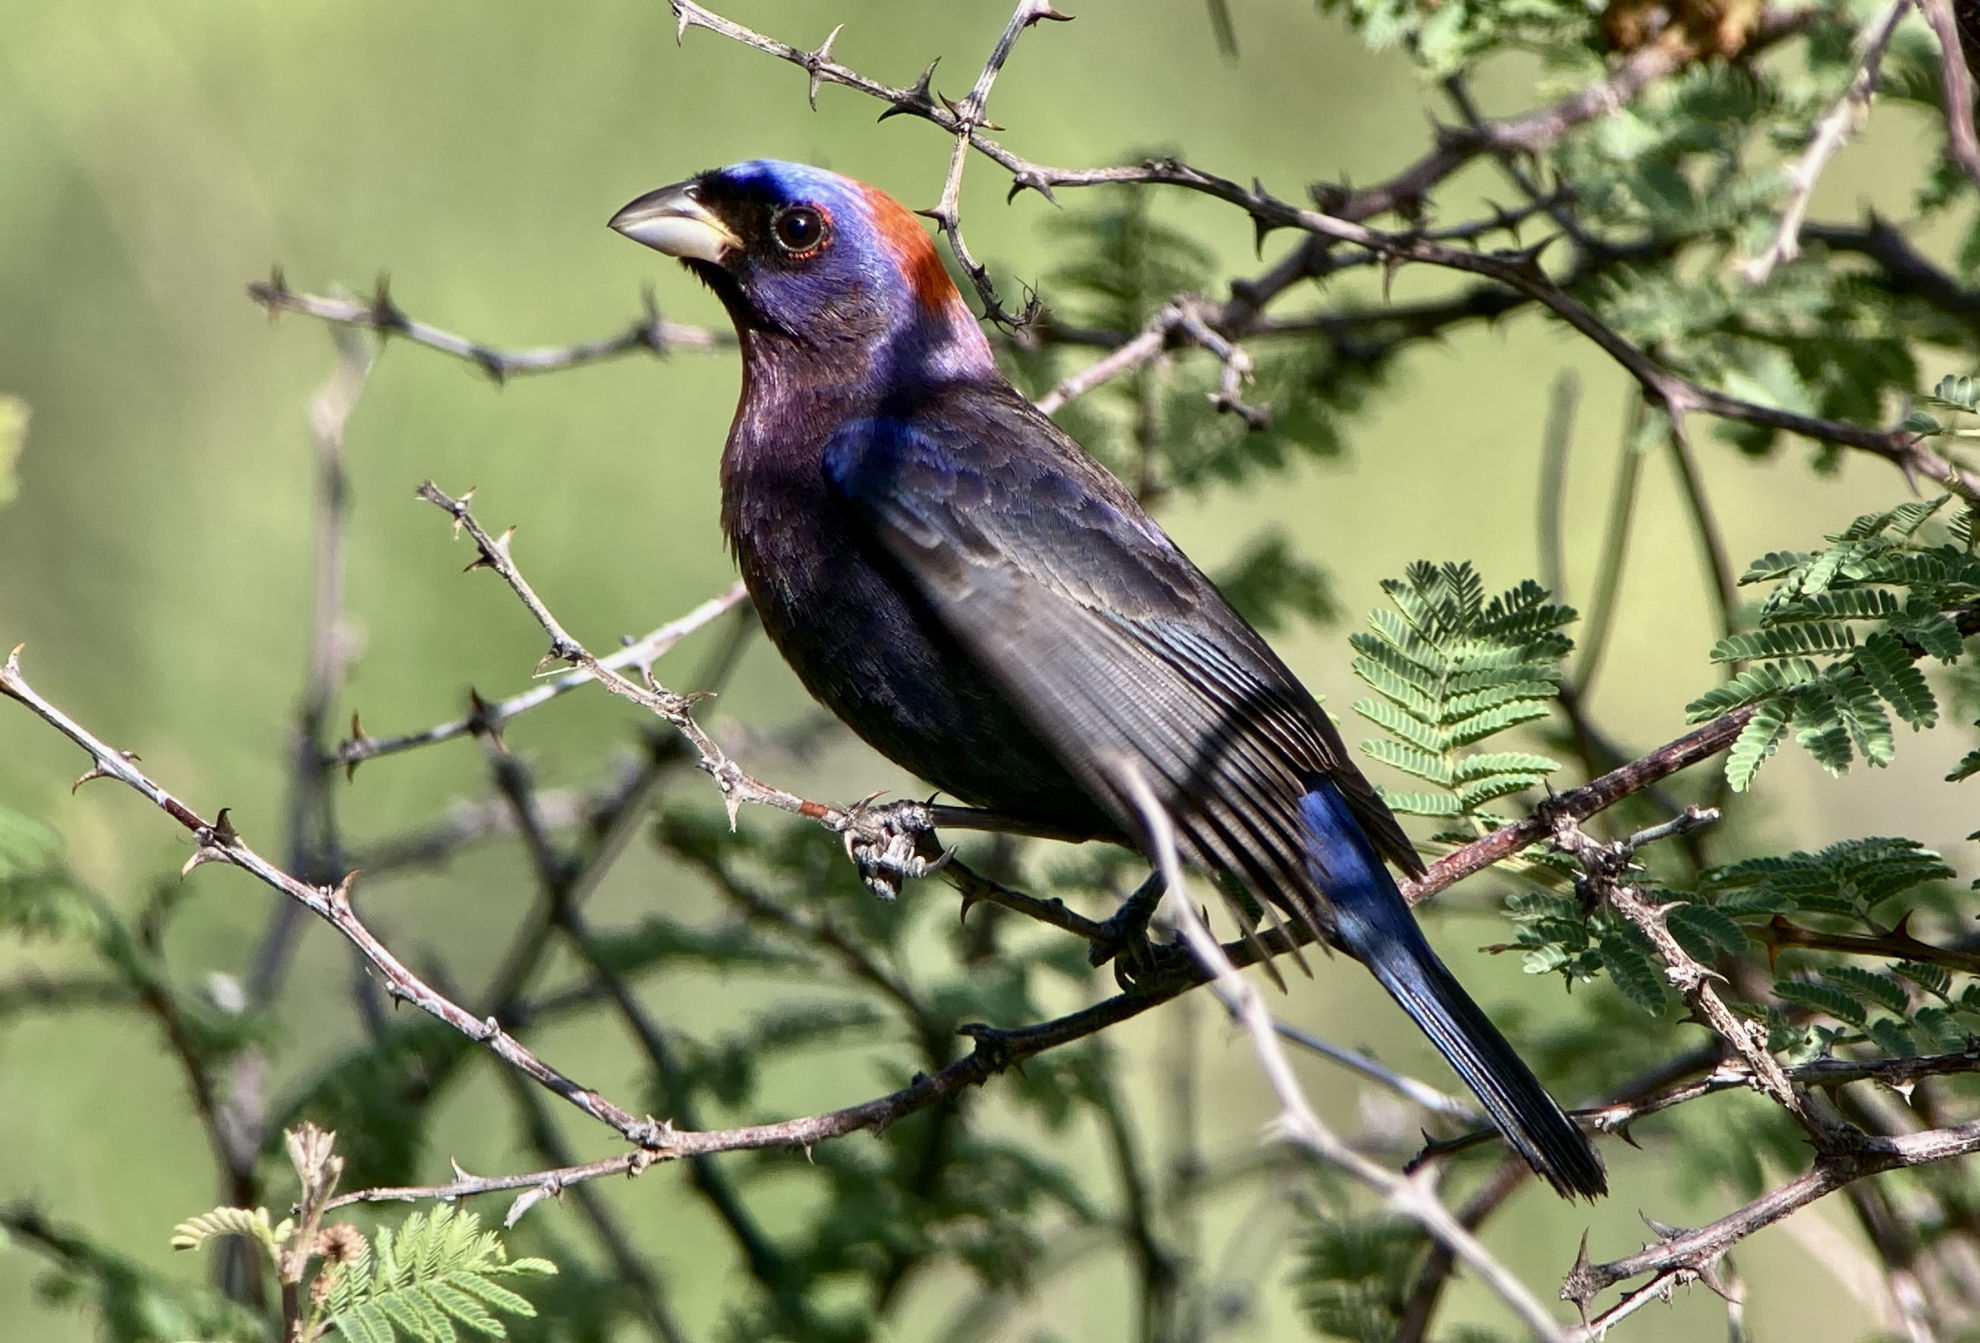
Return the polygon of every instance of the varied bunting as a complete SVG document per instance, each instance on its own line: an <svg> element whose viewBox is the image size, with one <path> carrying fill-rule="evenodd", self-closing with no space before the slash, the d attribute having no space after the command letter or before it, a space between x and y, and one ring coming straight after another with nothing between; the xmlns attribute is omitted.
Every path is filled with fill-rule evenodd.
<svg viewBox="0 0 1980 1343"><path fill-rule="evenodd" d="M1349 760L1337 729L1295 676L1119 482L1005 380L983 334L914 215L878 190L814 167L763 159L713 171L635 199L610 221L619 232L682 261L718 294L740 334L742 397L721 463L722 521L768 635L811 692L881 753L961 800L1044 830L1150 849L1137 800L1152 794L1171 814L1184 860L1284 911L1367 966L1478 1096L1511 1144L1563 1195L1605 1193L1600 1158L1430 948L1382 861L1419 875L1423 864L1377 792Z"/></svg>

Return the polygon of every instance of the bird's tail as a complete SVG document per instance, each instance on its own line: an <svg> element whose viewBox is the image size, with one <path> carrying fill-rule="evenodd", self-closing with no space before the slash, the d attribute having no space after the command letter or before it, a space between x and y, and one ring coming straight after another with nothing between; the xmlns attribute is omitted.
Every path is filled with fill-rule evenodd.
<svg viewBox="0 0 1980 1343"><path fill-rule="evenodd" d="M1332 781L1318 776L1302 804L1315 880L1336 911L1336 934L1343 948L1363 963L1434 1044L1485 1107L1510 1144L1563 1196L1606 1194L1604 1166L1586 1137L1561 1111L1532 1072L1431 949L1394 882Z"/></svg>

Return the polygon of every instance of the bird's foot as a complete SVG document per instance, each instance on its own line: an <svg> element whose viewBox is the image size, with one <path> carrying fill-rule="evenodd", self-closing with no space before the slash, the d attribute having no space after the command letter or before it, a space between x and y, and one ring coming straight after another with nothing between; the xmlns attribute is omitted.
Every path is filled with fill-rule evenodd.
<svg viewBox="0 0 1980 1343"><path fill-rule="evenodd" d="M935 838L931 810L928 804L908 801L876 805L877 793L846 809L842 832L848 857L853 861L864 883L878 897L889 902L897 897L904 880L926 877L940 871L954 857L954 849L943 849Z"/></svg>
<svg viewBox="0 0 1980 1343"><path fill-rule="evenodd" d="M1151 874L1110 918L1099 925L1100 935L1089 945L1088 960L1095 968L1113 962L1117 983L1126 991L1142 990L1165 978L1168 972L1187 959L1177 945L1153 942L1148 936L1148 925L1166 889L1159 873Z"/></svg>

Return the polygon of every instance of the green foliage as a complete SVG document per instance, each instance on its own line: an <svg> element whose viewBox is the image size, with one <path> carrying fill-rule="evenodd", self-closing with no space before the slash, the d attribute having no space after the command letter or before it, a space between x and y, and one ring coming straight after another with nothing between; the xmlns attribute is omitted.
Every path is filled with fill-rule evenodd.
<svg viewBox="0 0 1980 1343"><path fill-rule="evenodd" d="M340 1335L356 1343L393 1343L401 1337L414 1343L453 1343L463 1329L488 1337L507 1337L503 1316L533 1317L537 1312L528 1300L501 1280L555 1274L555 1265L538 1257L510 1260L497 1234L482 1230L475 1213L442 1205L427 1213L413 1213L396 1233L381 1227L369 1252L325 1271L336 1274L327 1299L327 1318Z"/></svg>
<svg viewBox="0 0 1980 1343"><path fill-rule="evenodd" d="M1353 634L1354 672L1381 697L1356 701L1355 710L1391 735L1362 744L1366 754L1432 786L1436 791L1389 794L1387 800L1396 811L1489 825L1504 819L1485 809L1487 804L1537 785L1560 766L1550 758L1529 752L1477 750L1479 744L1513 727L1546 716L1561 679L1560 660L1573 645L1561 628L1576 619L1573 609L1549 602L1546 591L1530 580L1487 601L1482 581L1468 563L1418 563L1410 566L1404 579L1382 584L1396 609L1371 612L1372 633Z"/></svg>
<svg viewBox="0 0 1980 1343"><path fill-rule="evenodd" d="M1815 912L1867 923L1887 902L1955 875L1938 854L1909 838L1873 837L1841 841L1813 854L1801 851L1751 858L1709 870L1700 879L1700 889L1722 914L1768 916Z"/></svg>
<svg viewBox="0 0 1980 1343"><path fill-rule="evenodd" d="M1349 1340L1353 1343L1383 1343L1392 1337L1403 1312L1407 1290L1429 1245L1423 1233L1412 1223L1392 1217L1357 1217L1335 1207L1310 1217L1300 1231L1297 1259L1289 1282L1310 1327L1322 1337Z"/></svg>
<svg viewBox="0 0 1980 1343"><path fill-rule="evenodd" d="M0 1251L16 1247L36 1251L47 1266L33 1284L38 1299L50 1308L87 1307L99 1322L103 1337L115 1343L266 1343L270 1336L264 1322L254 1313L212 1291L161 1272L102 1243L81 1230L49 1223L32 1207L0 1208Z"/></svg>
<svg viewBox="0 0 1980 1343"><path fill-rule="evenodd" d="M1756 629L1722 639L1711 652L1714 662L1751 665L1687 705L1689 721L1703 721L1746 706L1757 706L1727 759L1726 775L1734 790L1744 790L1788 733L1826 769L1841 774L1858 756L1875 767L1890 763L1895 751L1894 719L1918 731L1936 725L1940 707L1917 662L1922 655L1950 662L1960 658L1965 640L1953 618L1980 596L1980 559L1958 541L1930 535L1927 524L1948 500L1945 496L1859 517L1816 553L1776 552L1756 560L1741 578L1743 584L1771 583Z"/></svg>
<svg viewBox="0 0 1980 1343"><path fill-rule="evenodd" d="M1344 14L1371 48L1379 51L1403 45L1431 74L1446 75L1505 45L1579 46L1593 35L1593 10L1566 0L1459 0L1432 6L1405 0L1321 0L1321 9Z"/></svg>
<svg viewBox="0 0 1980 1343"><path fill-rule="evenodd" d="M267 1208L245 1209L223 1206L182 1222L175 1227L170 1243L173 1250L198 1250L211 1238L223 1236L240 1236L254 1241L272 1262L279 1248L294 1232L294 1220L286 1219L278 1225L272 1224Z"/></svg>

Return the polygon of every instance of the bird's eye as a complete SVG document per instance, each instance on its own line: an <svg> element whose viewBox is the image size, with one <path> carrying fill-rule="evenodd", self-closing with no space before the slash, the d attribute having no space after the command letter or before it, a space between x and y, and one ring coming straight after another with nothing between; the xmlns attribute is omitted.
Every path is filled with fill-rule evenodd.
<svg viewBox="0 0 1980 1343"><path fill-rule="evenodd" d="M827 240L829 233L829 222L821 210L809 206L793 206L780 211L772 218L771 231L778 246L787 253L800 257L814 253Z"/></svg>

